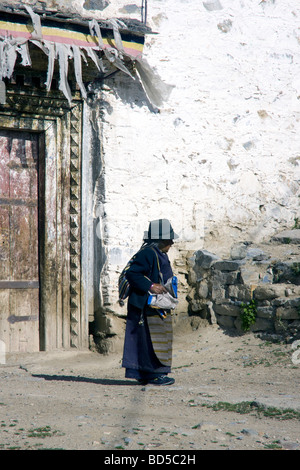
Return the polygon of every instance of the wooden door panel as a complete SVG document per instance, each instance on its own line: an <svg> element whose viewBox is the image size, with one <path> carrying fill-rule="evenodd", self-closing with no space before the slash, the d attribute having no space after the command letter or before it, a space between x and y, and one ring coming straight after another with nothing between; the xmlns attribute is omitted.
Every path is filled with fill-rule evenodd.
<svg viewBox="0 0 300 470"><path fill-rule="evenodd" d="M0 204L0 279L8 279L10 275L10 262L9 251L10 253L9 246L9 211L8 207L2 206Z"/></svg>
<svg viewBox="0 0 300 470"><path fill-rule="evenodd" d="M9 335L9 351L28 352L39 351L38 319L39 306L38 289L10 289L10 307L11 313L8 319L9 327L8 333Z"/></svg>
<svg viewBox="0 0 300 470"><path fill-rule="evenodd" d="M5 198L9 197L9 192L10 178L9 180L10 172L9 163L10 157L9 152L9 148L7 144L7 139L6 135L1 135L1 132L0 134L0 150L1 154L0 159L1 157L0 172L0 198Z"/></svg>
<svg viewBox="0 0 300 470"><path fill-rule="evenodd" d="M0 303L0 340L5 341L7 352L31 352L39 350L39 275L38 250L38 136L34 133L0 130Z"/></svg>
<svg viewBox="0 0 300 470"><path fill-rule="evenodd" d="M36 242L38 233L37 230L37 210L29 207L14 206L11 211L10 226L10 233L11 259L11 280L34 280L38 281L38 246Z"/></svg>

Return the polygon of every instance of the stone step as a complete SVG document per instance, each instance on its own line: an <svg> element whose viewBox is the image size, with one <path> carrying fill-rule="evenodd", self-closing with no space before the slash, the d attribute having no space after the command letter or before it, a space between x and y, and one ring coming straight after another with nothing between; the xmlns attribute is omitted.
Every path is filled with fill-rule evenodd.
<svg viewBox="0 0 300 470"><path fill-rule="evenodd" d="M194 296L190 296L190 312L208 318L226 328L235 328L240 331L242 326L241 314L244 304L250 304L251 300L255 300L256 322L251 326L252 331L279 331L285 334L295 335L300 334L300 249L296 244L291 247L287 245L269 244L254 247L248 242L235 244L231 251L231 259L222 259L206 250L199 250L195 252L193 270L195 274L193 283Z"/></svg>
<svg viewBox="0 0 300 470"><path fill-rule="evenodd" d="M300 244L300 229L294 229L292 230L286 230L277 234L271 238L273 241L285 244Z"/></svg>

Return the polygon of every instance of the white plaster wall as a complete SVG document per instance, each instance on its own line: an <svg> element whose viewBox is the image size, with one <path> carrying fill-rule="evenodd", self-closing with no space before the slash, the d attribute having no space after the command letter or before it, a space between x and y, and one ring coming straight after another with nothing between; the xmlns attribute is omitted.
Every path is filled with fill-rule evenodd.
<svg viewBox="0 0 300 470"><path fill-rule="evenodd" d="M175 86L167 104L158 113L151 110L139 85L120 73L106 82L101 92L102 108L99 112L101 123L103 172L101 177L105 182L105 193L99 203L99 189L95 198L95 214L100 215L99 232L107 255L101 277L102 287L105 291L104 303L115 309L117 275L131 254L139 248L144 231L152 218L168 217L181 238L171 255L183 278L185 270L183 259L187 251L205 247L222 255L228 253L232 243L238 240L251 240L257 242L269 239L274 232L292 227L299 212L300 153L299 148L300 60L300 5L298 0L219 0L223 9L207 10L202 0L148 0L148 23L157 34L147 36L143 55L165 82ZM58 6L74 10L79 14L98 18L125 17L140 19L141 0L79 0L71 1L54 0L34 2L29 0L25 3L50 4L55 10ZM217 4L217 0L206 0L206 3Z"/></svg>
<svg viewBox="0 0 300 470"><path fill-rule="evenodd" d="M130 254L138 248L149 220L161 217L168 217L182 238L171 256L178 261L185 251L205 247L221 254L228 252L232 243L238 240L251 240L257 242L269 239L274 232L294 225L294 220L299 214L299 174L300 154L299 150L300 60L300 6L297 0L269 1L247 0L220 0L223 9L208 11L200 0L148 0L148 24L159 34L147 36L144 56L165 82L175 85L169 100L159 114L150 110L144 96L134 83L120 75L107 82L102 92L105 103L102 127L106 185L105 214L103 221L107 228L107 280L113 285L116 270L122 267ZM107 10L118 16L119 2L118 8Z"/></svg>

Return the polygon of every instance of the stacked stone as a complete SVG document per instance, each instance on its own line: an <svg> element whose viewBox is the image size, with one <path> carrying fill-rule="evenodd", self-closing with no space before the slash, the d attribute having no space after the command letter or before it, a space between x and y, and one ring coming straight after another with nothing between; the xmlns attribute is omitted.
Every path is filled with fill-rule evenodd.
<svg viewBox="0 0 300 470"><path fill-rule="evenodd" d="M247 305L254 299L256 307L256 321L251 327L251 331L262 331L295 337L300 335L300 263L291 258L286 261L273 259L262 250L247 243L242 243L234 246L231 251L231 259L223 260L214 254L204 250L197 251L191 262L193 267L189 280L192 287L189 297L190 315L199 315L204 318L208 318L212 323L216 323L225 328L235 329L242 333L241 312L243 305Z"/></svg>

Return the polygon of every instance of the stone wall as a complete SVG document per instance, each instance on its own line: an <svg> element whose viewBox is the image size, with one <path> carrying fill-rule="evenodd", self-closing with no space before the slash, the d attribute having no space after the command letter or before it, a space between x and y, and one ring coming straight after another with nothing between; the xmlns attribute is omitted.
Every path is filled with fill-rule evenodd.
<svg viewBox="0 0 300 470"><path fill-rule="evenodd" d="M197 315L230 330L240 333L244 332L241 315L243 308L253 303L256 317L255 322L250 327L251 331L273 334L295 339L300 337L300 252L299 247L300 229L288 232L266 244L257 246L247 242L234 244L231 249L231 257L225 260L205 250L197 250L194 256L190 258L190 271L189 282L192 287L188 297L191 316ZM284 242L280 245L279 240Z"/></svg>
<svg viewBox="0 0 300 470"><path fill-rule="evenodd" d="M156 34L147 35L143 56L167 84L174 86L167 103L158 110L153 107L139 84L119 73L106 80L100 91L100 103L103 173L105 192L99 190L95 199L95 212L102 237L103 261L101 268L99 288L103 301L99 311L109 325L108 334L121 338L123 325L118 318L127 312L117 304L117 278L130 256L140 247L144 230L152 219L168 217L181 237L170 253L176 274L180 277L181 304L178 312L184 316L189 306L186 301L188 271L184 263L188 254L200 249L218 253L221 258L229 256L228 249L234 241L248 240L254 244L261 243L280 230L291 228L299 214L299 150L296 137L299 132L299 115L298 110L300 87L297 79L300 61L297 22L300 15L300 8L294 1L274 2L221 1L222 9L208 10L200 0L148 0L148 23ZM116 16L125 13L112 1L100 14L112 13L114 3Z"/></svg>
<svg viewBox="0 0 300 470"><path fill-rule="evenodd" d="M260 243L281 229L291 229L299 210L299 150L296 137L299 132L299 84L297 79L300 61L297 24L300 14L300 7L293 1L273 2L220 1L222 9L208 10L200 0L148 0L148 23L157 34L147 35L144 50L144 57L165 82L174 86L167 104L159 110L153 108L138 83L118 73L104 82L101 92L101 128L105 185L105 195L99 203L100 224L105 235L103 246L106 254L106 262L101 274L101 287L106 293L106 311L118 312L116 283L118 274L133 252L140 247L142 236L152 218L168 217L181 238L171 254L174 261L183 263L188 252L204 248L221 256L228 256L227 249L235 241L249 240L254 243ZM113 1L101 14L112 11ZM117 7L115 13L121 14Z"/></svg>

